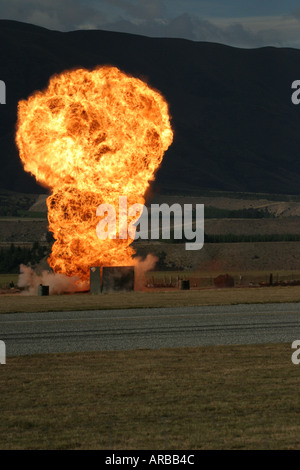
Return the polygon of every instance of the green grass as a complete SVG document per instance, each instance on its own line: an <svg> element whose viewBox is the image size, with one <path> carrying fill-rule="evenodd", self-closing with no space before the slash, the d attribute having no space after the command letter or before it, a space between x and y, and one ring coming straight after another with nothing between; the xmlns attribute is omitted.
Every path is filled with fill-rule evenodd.
<svg viewBox="0 0 300 470"><path fill-rule="evenodd" d="M58 354L8 358L6 366L0 366L0 401L1 417L0 424L0 449L209 449L300 449L300 437L299 367L291 363L291 344L243 346L214 346L194 348Z"/></svg>

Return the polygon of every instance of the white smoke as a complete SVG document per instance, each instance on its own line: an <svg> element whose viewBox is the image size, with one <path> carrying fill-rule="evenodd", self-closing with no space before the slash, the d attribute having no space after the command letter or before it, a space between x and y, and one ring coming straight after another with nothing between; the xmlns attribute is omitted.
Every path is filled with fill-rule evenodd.
<svg viewBox="0 0 300 470"><path fill-rule="evenodd" d="M145 288L147 281L146 273L150 270L154 269L155 266L158 260L158 257L151 254L148 254L146 258L143 261L143 259L139 257L135 258L136 263L135 266L135 290L142 290Z"/></svg>
<svg viewBox="0 0 300 470"><path fill-rule="evenodd" d="M49 295L58 295L68 293L80 292L89 290L89 282L84 283L76 277L69 277L44 270L41 274L37 274L32 268L21 264L20 267L20 274L18 280L18 287L22 289L22 295L37 295L39 285L49 286ZM134 290L143 290L147 282L146 273L150 270L154 268L159 258L149 253L145 259L139 257L135 258L135 281Z"/></svg>
<svg viewBox="0 0 300 470"><path fill-rule="evenodd" d="M60 274L56 274L48 271L44 271L39 275L34 272L33 269L22 264L20 266L20 274L18 280L18 287L22 288L24 289L23 294L28 295L38 295L38 287L40 284L49 286L49 295L57 295L67 293L72 293L81 291L88 290L88 284L80 282L77 277L68 277L64 275Z"/></svg>

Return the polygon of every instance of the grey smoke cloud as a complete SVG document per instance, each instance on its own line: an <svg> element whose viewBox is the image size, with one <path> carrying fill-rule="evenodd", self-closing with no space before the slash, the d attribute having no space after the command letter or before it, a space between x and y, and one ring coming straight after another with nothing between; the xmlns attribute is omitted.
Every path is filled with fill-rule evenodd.
<svg viewBox="0 0 300 470"><path fill-rule="evenodd" d="M166 12L165 3L161 0L104 0L108 5L117 7L121 9L125 13L129 15L133 18L147 20L155 19L156 18L160 18L164 16Z"/></svg>
<svg viewBox="0 0 300 470"><path fill-rule="evenodd" d="M295 18L300 21L300 8L295 10L292 12L292 13Z"/></svg>
<svg viewBox="0 0 300 470"><path fill-rule="evenodd" d="M80 0L30 0L25 3L21 0L0 0L0 4L1 18L6 19L13 19L19 21L35 24L46 28L67 31L81 28L84 24L89 24L97 26L103 24L106 20L106 16L98 9L94 7L92 2L84 2Z"/></svg>
<svg viewBox="0 0 300 470"><path fill-rule="evenodd" d="M183 38L196 41L205 41L222 43L238 47L259 47L269 45L279 46L284 44L284 37L282 33L271 28L267 28L264 30L252 31L239 22L233 22L227 25L221 26L215 24L211 21L195 17L191 17L189 14L185 13L170 20L151 20L136 24L124 19L105 25L102 28L114 31L119 31L156 37L160 37Z"/></svg>
<svg viewBox="0 0 300 470"><path fill-rule="evenodd" d="M202 18L195 13L200 12L203 2L200 1L194 14L184 12L184 2L182 2L182 14L174 9L174 13L171 17L172 3L165 0L30 0L25 2L21 0L0 0L0 18L11 19L31 23L51 29L66 31L78 29L101 29L139 34L148 36L182 38L198 41L204 41L217 42L238 47L259 47L268 45L275 46L300 47L300 31L299 27L300 15L300 9L295 10L285 17L275 16L248 17L242 18Z"/></svg>

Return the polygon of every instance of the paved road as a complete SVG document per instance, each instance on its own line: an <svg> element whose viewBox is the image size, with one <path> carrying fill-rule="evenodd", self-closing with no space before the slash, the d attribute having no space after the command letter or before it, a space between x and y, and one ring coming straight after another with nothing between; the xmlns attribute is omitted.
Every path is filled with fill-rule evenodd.
<svg viewBox="0 0 300 470"><path fill-rule="evenodd" d="M300 304L258 304L230 306L214 306L138 309L109 310L74 312L59 312L16 314L0 314L0 339L6 342L7 356L41 353L106 350L121 350L143 348L155 348L226 344L247 344L275 342L292 342L296 339L300 339Z"/></svg>

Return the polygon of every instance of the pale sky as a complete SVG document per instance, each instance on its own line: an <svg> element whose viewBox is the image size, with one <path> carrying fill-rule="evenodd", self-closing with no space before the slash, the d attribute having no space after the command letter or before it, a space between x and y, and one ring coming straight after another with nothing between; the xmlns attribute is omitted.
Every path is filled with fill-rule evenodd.
<svg viewBox="0 0 300 470"><path fill-rule="evenodd" d="M101 29L139 34L155 37L174 37L200 41L216 42L234 46L250 48L266 46L291 47L300 48L300 0L183 0L66 0L0 0L0 18L21 21L60 31L68 31L80 29Z"/></svg>

